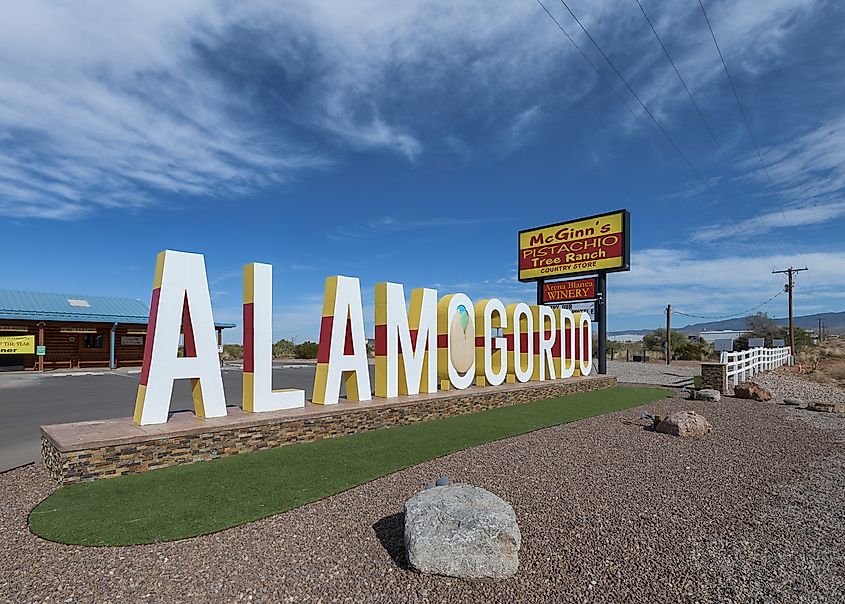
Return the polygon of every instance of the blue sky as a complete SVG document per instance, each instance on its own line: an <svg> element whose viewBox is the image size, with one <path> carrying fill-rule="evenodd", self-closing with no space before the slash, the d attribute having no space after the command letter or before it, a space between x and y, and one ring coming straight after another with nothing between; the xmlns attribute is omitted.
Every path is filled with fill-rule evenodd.
<svg viewBox="0 0 845 604"><path fill-rule="evenodd" d="M148 302L156 252L166 248L205 253L216 319L240 322L241 265L252 260L274 264L275 336L316 338L325 276L337 274L360 276L369 317L374 283L385 280L510 301L534 299L533 287L515 281L517 230L621 208L632 212L632 271L609 276L609 329L657 327L667 303L689 314L724 315L748 309L777 293L785 280L771 270L807 264L796 285L796 312L845 311L845 117L842 56L845 51L845 5L813 0L704 2L769 173L764 175L697 2L641 0L723 149L723 159L633 0L567 2L694 166L687 166L615 75L558 0L543 1L616 89L612 93L536 2L285 2L219 3L171 1L111 3L14 3L6 7L0 29L0 221L4 240L1 288L137 297ZM785 295L763 308L778 317L786 313ZM227 340L240 341L240 330L232 330Z"/></svg>

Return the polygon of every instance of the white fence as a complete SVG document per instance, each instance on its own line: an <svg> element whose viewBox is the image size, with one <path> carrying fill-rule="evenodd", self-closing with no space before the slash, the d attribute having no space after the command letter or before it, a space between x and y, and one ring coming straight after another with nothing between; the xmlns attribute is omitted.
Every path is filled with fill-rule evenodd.
<svg viewBox="0 0 845 604"><path fill-rule="evenodd" d="M738 352L722 352L720 362L727 365L727 377L728 383L734 385L764 371L775 369L784 365L792 365L792 359L790 346L775 348L764 348L760 347Z"/></svg>

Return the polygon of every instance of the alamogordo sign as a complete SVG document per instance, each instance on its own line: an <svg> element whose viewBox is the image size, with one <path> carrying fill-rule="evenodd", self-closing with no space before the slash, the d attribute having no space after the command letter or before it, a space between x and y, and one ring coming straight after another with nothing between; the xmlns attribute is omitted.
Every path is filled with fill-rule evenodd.
<svg viewBox="0 0 845 604"><path fill-rule="evenodd" d="M464 292L438 297L436 290L426 288L412 289L409 309L402 284L387 282L375 286L375 396L389 398L472 386L562 379L592 371L592 324L588 314L523 303L506 305L498 299L471 300ZM227 415L204 259L202 255L167 250L158 254L143 361L133 420L140 425L166 423L174 379L190 379L196 415L206 418ZM360 281L354 277L334 276L327 278L322 314L313 404L338 404L343 383L349 401L366 401L372 399ZM305 406L303 390L272 390L272 266L253 262L243 268L244 363L243 368L243 411L262 412ZM184 334L185 357L178 357L180 332Z"/></svg>

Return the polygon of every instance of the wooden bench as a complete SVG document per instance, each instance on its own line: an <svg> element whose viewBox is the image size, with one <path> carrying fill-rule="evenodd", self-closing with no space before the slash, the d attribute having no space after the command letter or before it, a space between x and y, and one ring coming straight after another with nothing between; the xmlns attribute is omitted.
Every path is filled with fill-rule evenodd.
<svg viewBox="0 0 845 604"><path fill-rule="evenodd" d="M80 368L84 366L102 366L109 367L109 360L77 360L77 367Z"/></svg>
<svg viewBox="0 0 845 604"><path fill-rule="evenodd" d="M45 358L43 362L45 368L48 367L65 367L69 369L73 368L74 358L67 356L59 355L61 356L56 356L50 359L49 360ZM37 359L36 361L36 368L37 366Z"/></svg>

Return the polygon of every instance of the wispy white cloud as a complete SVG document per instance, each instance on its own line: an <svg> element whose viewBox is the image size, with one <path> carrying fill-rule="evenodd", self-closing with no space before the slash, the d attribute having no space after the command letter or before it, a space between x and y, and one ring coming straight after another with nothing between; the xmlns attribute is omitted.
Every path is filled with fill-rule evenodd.
<svg viewBox="0 0 845 604"><path fill-rule="evenodd" d="M756 156L745 161L742 168L776 199L775 206L746 219L738 221L729 220L699 229L692 238L700 242L712 242L747 233L761 234L780 229L822 224L845 216L845 113L824 122L793 141L764 149L764 160L769 176L764 173ZM774 188L770 188L769 177Z"/></svg>
<svg viewBox="0 0 845 604"><path fill-rule="evenodd" d="M790 207L780 210L768 211L748 219L739 221L698 227L692 236L692 240L699 242L713 242L725 239L734 239L749 243L756 240L761 236L774 230L821 224L845 216L845 200L836 202Z"/></svg>
<svg viewBox="0 0 845 604"><path fill-rule="evenodd" d="M35 1L6 6L0 37L0 216L74 219L103 208L138 208L182 197L235 198L338 161L338 150L386 150L414 162L434 146L466 157L499 141L504 152L530 143L543 124L602 85L536 4L528 2L388 2L384 0L232 3L179 0L168 2L74 3L60 4ZM819 1L809 0L742 1L718 3L711 8L725 49L743 61L736 67L748 73L778 60L785 51L781 42ZM666 93L666 73L652 68L659 58L642 51L654 42L645 38L633 6L620 0L575 3L586 24L625 63L624 67L658 111L669 116L679 100ZM705 37L690 42L677 57L695 87L705 87L720 75ZM695 5L665 4L658 25L685 41L690 31L702 32ZM629 120L620 104L607 127ZM470 132L454 132L457 122L471 123Z"/></svg>
<svg viewBox="0 0 845 604"><path fill-rule="evenodd" d="M511 119L509 124L502 137L501 143L499 151L503 155L509 154L526 144L535 134L535 130L540 120L541 107L538 105L534 105L520 112Z"/></svg>
<svg viewBox="0 0 845 604"><path fill-rule="evenodd" d="M610 329L651 328L659 325L668 303L677 311L700 316L718 316L735 314L751 308L783 292L784 276L772 274L772 265L789 266L790 256L777 253L765 256L751 248L736 249L714 257L701 258L686 250L667 248L649 248L632 252L632 271L608 275L608 316ZM799 274L796 283L796 312L803 314L840 309L845 288L845 251L834 248L807 252L804 257L812 272L812 280L807 272ZM497 297L507 302L526 301L533 304L536 286L517 282L514 270L500 276L455 283L439 284L440 293L463 291L475 299ZM786 309L785 295L780 295L758 310L776 316L784 316ZM693 318L679 319L681 325L699 321Z"/></svg>
<svg viewBox="0 0 845 604"><path fill-rule="evenodd" d="M765 257L752 246L740 246L725 254L714 257L700 258L687 251L672 249L645 249L632 254L632 271L611 275L608 280L609 296L613 309L612 314L617 321L639 316L658 316L667 303L671 303L674 309L692 314L712 316L739 312L760 303L782 290L784 282L783 275L772 275L772 266L789 266L793 258L777 251ZM845 271L840 270L845 262L845 251L836 248L825 250L817 250L805 253L803 258L811 268L812 278L805 272L798 279L796 303L798 309L804 312L826 308L835 308L835 295L845 289ZM777 298L765 310L782 315L785 308L784 303Z"/></svg>
<svg viewBox="0 0 845 604"><path fill-rule="evenodd" d="M191 45L212 35L220 25L220 12L202 2L107 4L62 4L33 2L5 8L0 33L0 131L4 132L0 157L0 215L73 219L98 208L144 206L161 196L182 195L215 197L242 194L255 186L282 181L302 168L324 165L327 161L288 142L280 143L262 136L243 105L233 101L222 84L198 69Z"/></svg>
<svg viewBox="0 0 845 604"><path fill-rule="evenodd" d="M608 313L610 330L656 327L663 319L666 304L671 304L674 311L707 317L737 314L756 306L783 291L784 277L771 272L772 262L786 266L790 258L783 255L764 256L752 253L734 253L708 258L698 258L688 251L666 248L651 248L633 252L631 272L610 274L608 280ZM840 309L845 290L845 250L831 249L808 252L805 257L814 275L813 284L804 272L796 279L795 313L803 314ZM470 281L442 283L405 284L408 296L412 287L423 286L437 289L439 295L464 291L474 300L496 297L507 303L522 302L534 303L536 285L517 282L514 268L503 273L483 274ZM322 292L312 292L292 298L274 297L274 338L317 339L319 332L319 321L322 305ZM373 324L373 283L361 282L367 333L371 333ZM758 310L774 316L784 316L786 312L785 295L780 295ZM215 309L215 319L240 323L239 307ZM238 341L241 333L239 329L227 331L227 341ZM694 317L677 318L679 326L700 321Z"/></svg>

